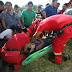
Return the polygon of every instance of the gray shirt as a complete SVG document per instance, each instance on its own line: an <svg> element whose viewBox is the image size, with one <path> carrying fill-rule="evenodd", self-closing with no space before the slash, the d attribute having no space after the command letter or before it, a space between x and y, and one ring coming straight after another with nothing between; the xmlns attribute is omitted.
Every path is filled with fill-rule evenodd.
<svg viewBox="0 0 72 72"><path fill-rule="evenodd" d="M7 13L2 13L1 15L1 19L4 19L5 21L6 27L9 28L13 25L17 25L18 24L17 20L20 20L18 16L17 17L17 13L16 15L14 12L12 16L9 12L5 12Z"/></svg>
<svg viewBox="0 0 72 72"><path fill-rule="evenodd" d="M67 8L65 12L62 14L71 15L72 15L72 8Z"/></svg>
<svg viewBox="0 0 72 72"><path fill-rule="evenodd" d="M0 15L0 32L1 32L5 29L2 27L1 18L1 12Z"/></svg>

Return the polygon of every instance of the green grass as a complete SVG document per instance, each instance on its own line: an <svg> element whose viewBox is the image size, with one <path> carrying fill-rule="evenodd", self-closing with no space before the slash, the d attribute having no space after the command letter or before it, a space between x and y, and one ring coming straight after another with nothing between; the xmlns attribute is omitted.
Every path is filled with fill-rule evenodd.
<svg viewBox="0 0 72 72"><path fill-rule="evenodd" d="M71 68L72 66L72 40L70 40L66 45L64 51L64 53L69 54L71 57L71 59L65 62L61 62L63 63L59 65L58 64L54 64L49 61L48 62L48 58L47 60L44 56L29 64L25 66L21 66L19 70L17 71L13 71L15 72L72 72L72 68ZM71 70L70 71L67 69L71 69ZM67 70L68 70L69 71L67 71Z"/></svg>

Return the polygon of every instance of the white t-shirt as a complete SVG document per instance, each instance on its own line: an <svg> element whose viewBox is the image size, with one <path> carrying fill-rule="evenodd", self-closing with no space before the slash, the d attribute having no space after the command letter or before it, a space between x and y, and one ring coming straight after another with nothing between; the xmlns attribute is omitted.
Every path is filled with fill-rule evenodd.
<svg viewBox="0 0 72 72"><path fill-rule="evenodd" d="M61 9L57 9L57 14L60 10Z"/></svg>
<svg viewBox="0 0 72 72"><path fill-rule="evenodd" d="M12 30L11 29L7 29L5 30L1 33L0 34L0 39L2 39L6 36L9 40L12 36Z"/></svg>

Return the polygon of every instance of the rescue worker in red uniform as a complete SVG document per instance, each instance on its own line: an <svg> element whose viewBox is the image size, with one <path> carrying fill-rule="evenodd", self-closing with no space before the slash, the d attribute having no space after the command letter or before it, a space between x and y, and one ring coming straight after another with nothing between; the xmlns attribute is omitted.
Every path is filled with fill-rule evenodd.
<svg viewBox="0 0 72 72"><path fill-rule="evenodd" d="M28 28L30 32L31 38L33 36L37 29L37 28L42 20L43 19L38 19L34 21L33 20L32 26L31 24ZM41 38L43 35L43 33L41 33L40 36Z"/></svg>
<svg viewBox="0 0 72 72"><path fill-rule="evenodd" d="M30 42L29 34L27 31L26 33L22 32L23 33L18 33L13 36L12 37L11 39L7 41L3 47L2 46L1 56L3 60L9 63L13 63L14 65L14 67L16 70L19 69L20 65L21 67L21 63L27 56L23 54L22 55L22 51L24 51L26 54L28 52L27 47ZM22 49L23 49L24 50L22 50Z"/></svg>
<svg viewBox="0 0 72 72"><path fill-rule="evenodd" d="M37 29L37 30L34 37L32 37L32 41L33 41L40 35L43 30L50 31L58 31L58 33L61 28L62 30L64 26L65 27L63 33L59 36L55 36L55 39L52 44L52 48L55 56L55 58L54 62L58 64L61 64L62 62L62 55L65 45L70 39L71 38L72 38L72 16L68 15L55 15L50 17L49 17L43 20ZM70 24L71 22L71 25L68 24ZM68 25L70 26L67 26Z"/></svg>

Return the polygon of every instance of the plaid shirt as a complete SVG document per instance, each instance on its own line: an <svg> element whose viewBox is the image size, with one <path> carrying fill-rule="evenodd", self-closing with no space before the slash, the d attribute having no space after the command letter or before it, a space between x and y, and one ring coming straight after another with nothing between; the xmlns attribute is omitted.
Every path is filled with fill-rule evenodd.
<svg viewBox="0 0 72 72"><path fill-rule="evenodd" d="M12 15L8 12L4 13L1 14L1 19L4 19L5 21L6 27L9 28L13 25L14 25L18 24L17 20L20 20L16 13L12 13L14 14Z"/></svg>

